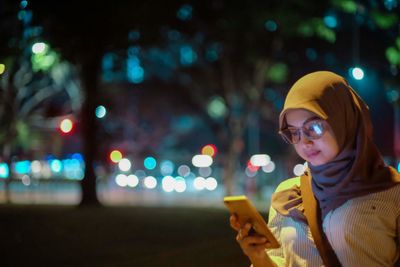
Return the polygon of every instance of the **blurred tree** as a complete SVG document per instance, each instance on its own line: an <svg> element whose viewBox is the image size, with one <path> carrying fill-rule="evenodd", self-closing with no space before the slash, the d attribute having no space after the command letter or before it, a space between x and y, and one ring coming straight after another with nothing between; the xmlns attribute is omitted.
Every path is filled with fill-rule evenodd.
<svg viewBox="0 0 400 267"><path fill-rule="evenodd" d="M264 140L260 140L258 128L275 128L275 119L278 111L283 103L283 93L280 89L294 73L289 70L298 64L300 55L307 45L323 45L335 42L335 32L325 25L322 18L327 5L323 2L313 3L302 1L284 3L277 1L246 3L239 1L188 1L175 10L176 16L169 25L161 28L163 40L158 46L140 49L140 37L138 43L131 46L132 55L141 60L147 79L159 79L169 83L177 83L186 88L186 93L208 117L208 121L213 124L219 139L224 168L223 179L228 194L234 193L233 182L238 169L243 167L251 154L261 152L261 143L270 150L281 148L274 137ZM311 30L311 34L305 34L303 29ZM264 121L263 125L259 125L260 115ZM244 139L247 135L248 141Z"/></svg>
<svg viewBox="0 0 400 267"><path fill-rule="evenodd" d="M12 180L14 172L11 168L12 164L12 156L26 152L44 144L35 144L35 135L40 134L36 129L42 129L55 128L56 117L77 112L81 101L79 90L72 66L66 62L60 62L57 55L47 44L35 42L39 37L40 27L34 27L30 24L32 15L26 5L7 2L2 2L1 26L0 35L2 39L8 40L8 44L2 47L0 59L5 68L0 76L0 141L2 158L10 167L9 177L6 181L6 200L9 201L9 184Z"/></svg>
<svg viewBox="0 0 400 267"><path fill-rule="evenodd" d="M128 46L128 33L134 29L143 30L146 42L142 45L156 42L159 38L158 33L160 25L169 20L171 13L167 12L177 4L172 2L166 3L160 3L156 1L136 2L121 2L117 4L104 0L100 1L36 1L32 0L30 3L35 13L35 19L44 29L43 34L52 45L59 50L62 57L77 65L84 95L84 101L81 114L81 121L84 147L83 151L86 168L84 178L82 182L82 196L81 205L99 205L96 193L96 176L93 165L97 155L97 125L95 117L95 109L98 103L99 95L99 82L102 58L106 51Z"/></svg>

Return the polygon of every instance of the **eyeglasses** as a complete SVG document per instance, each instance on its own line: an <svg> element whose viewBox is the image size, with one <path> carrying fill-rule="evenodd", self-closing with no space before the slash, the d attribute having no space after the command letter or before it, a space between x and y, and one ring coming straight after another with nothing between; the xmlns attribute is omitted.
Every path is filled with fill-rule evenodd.
<svg viewBox="0 0 400 267"><path fill-rule="evenodd" d="M309 121L303 124L303 126L299 128L297 127L288 127L280 131L279 132L279 133L286 142L290 144L296 144L300 141L301 137L301 133L302 134L311 140L315 140L321 138L327 129L325 121L320 119L314 119L316 120Z"/></svg>

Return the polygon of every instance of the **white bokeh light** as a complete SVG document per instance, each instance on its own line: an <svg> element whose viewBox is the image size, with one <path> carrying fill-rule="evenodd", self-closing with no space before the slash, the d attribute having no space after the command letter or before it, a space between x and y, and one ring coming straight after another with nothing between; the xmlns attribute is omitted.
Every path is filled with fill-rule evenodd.
<svg viewBox="0 0 400 267"><path fill-rule="evenodd" d="M208 155L196 155L192 158L192 162L193 166L198 167L208 167L212 165L213 161L212 157Z"/></svg>
<svg viewBox="0 0 400 267"><path fill-rule="evenodd" d="M147 176L144 180L144 184L146 188L150 189L154 189L157 185L157 181L155 177L151 176Z"/></svg>
<svg viewBox="0 0 400 267"><path fill-rule="evenodd" d="M132 174L130 175L128 175L127 178L127 185L130 187L135 187L139 184L139 180L137 176Z"/></svg>
<svg viewBox="0 0 400 267"><path fill-rule="evenodd" d="M45 52L47 48L47 45L44 43L42 42L38 42L32 45L32 52L35 54L40 54Z"/></svg>
<svg viewBox="0 0 400 267"><path fill-rule="evenodd" d="M131 166L131 161L128 159L126 158L121 159L118 163L118 166L121 171L125 171L125 172L130 170Z"/></svg>
<svg viewBox="0 0 400 267"><path fill-rule="evenodd" d="M275 169L275 163L272 161L270 161L266 166L262 166L262 170L266 173L270 173L274 171Z"/></svg>
<svg viewBox="0 0 400 267"><path fill-rule="evenodd" d="M206 182L205 178L201 177L196 177L193 182L194 188L197 190L201 190L205 189L206 183Z"/></svg>
<svg viewBox="0 0 400 267"><path fill-rule="evenodd" d="M115 179L116 184L122 187L126 187L128 184L127 176L124 174L118 174Z"/></svg>
<svg viewBox="0 0 400 267"><path fill-rule="evenodd" d="M269 155L265 154L254 154L250 159L250 161L253 166L257 166L260 167L268 165L268 164L270 161L271 160Z"/></svg>
<svg viewBox="0 0 400 267"><path fill-rule="evenodd" d="M26 186L29 186L31 184L31 180L29 176L27 175L23 175L21 179L23 184Z"/></svg>
<svg viewBox="0 0 400 267"><path fill-rule="evenodd" d="M186 182L184 178L180 177L176 177L175 182L175 184L174 188L176 192L181 193L185 191L186 189Z"/></svg>
<svg viewBox="0 0 400 267"><path fill-rule="evenodd" d="M297 164L296 166L295 164L293 171L296 176L301 176L304 172L306 169L305 165L303 164Z"/></svg>
<svg viewBox="0 0 400 267"><path fill-rule="evenodd" d="M31 165L31 169L32 173L40 173L42 169L42 166L40 161L36 160L32 161Z"/></svg>
<svg viewBox="0 0 400 267"><path fill-rule="evenodd" d="M165 176L162 180L162 187L165 192L172 192L174 190L175 186L175 179L171 176Z"/></svg>
<svg viewBox="0 0 400 267"><path fill-rule="evenodd" d="M356 67L352 69L351 72L353 77L357 80L362 80L364 77L364 72L361 68L357 67Z"/></svg>
<svg viewBox="0 0 400 267"><path fill-rule="evenodd" d="M218 184L216 179L212 177L207 177L205 181L205 185L206 189L212 191L216 189L218 185Z"/></svg>

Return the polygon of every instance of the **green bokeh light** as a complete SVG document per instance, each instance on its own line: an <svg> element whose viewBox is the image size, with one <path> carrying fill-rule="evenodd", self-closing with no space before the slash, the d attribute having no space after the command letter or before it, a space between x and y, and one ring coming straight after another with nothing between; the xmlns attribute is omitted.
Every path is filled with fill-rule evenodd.
<svg viewBox="0 0 400 267"><path fill-rule="evenodd" d="M267 75L267 78L271 81L280 84L284 83L287 79L288 73L289 72L288 67L286 64L282 63L276 63L269 68L266 75Z"/></svg>

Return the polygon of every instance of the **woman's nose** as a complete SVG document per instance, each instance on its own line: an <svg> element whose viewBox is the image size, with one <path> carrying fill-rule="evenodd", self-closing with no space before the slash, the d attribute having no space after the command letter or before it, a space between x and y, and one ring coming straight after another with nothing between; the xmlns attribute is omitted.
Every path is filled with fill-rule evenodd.
<svg viewBox="0 0 400 267"><path fill-rule="evenodd" d="M302 144L307 145L313 144L313 141L306 136L303 132L301 132L300 141Z"/></svg>

